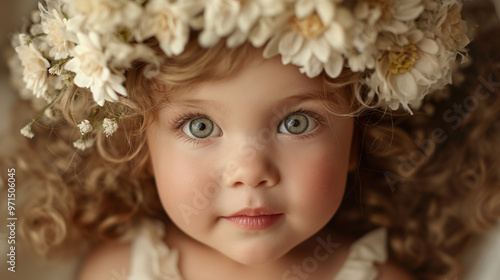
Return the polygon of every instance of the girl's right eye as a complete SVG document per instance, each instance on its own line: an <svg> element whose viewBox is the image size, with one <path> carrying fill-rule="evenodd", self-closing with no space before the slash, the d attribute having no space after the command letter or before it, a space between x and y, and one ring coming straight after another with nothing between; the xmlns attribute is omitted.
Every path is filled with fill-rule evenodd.
<svg viewBox="0 0 500 280"><path fill-rule="evenodd" d="M182 131L187 135L193 138L197 138L199 139L217 136L221 136L221 130L213 121L206 117L201 117L190 120L183 126Z"/></svg>

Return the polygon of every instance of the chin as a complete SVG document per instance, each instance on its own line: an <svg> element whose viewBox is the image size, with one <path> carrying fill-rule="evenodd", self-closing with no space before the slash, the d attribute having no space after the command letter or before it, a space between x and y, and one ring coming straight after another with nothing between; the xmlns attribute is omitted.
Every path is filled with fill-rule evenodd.
<svg viewBox="0 0 500 280"><path fill-rule="evenodd" d="M245 246L240 246L237 248L234 247L230 249L231 250L223 253L224 254L231 259L241 264L246 265L258 265L271 263L277 260L285 255L288 251L288 249L284 250L283 248L274 248L269 245L249 245Z"/></svg>

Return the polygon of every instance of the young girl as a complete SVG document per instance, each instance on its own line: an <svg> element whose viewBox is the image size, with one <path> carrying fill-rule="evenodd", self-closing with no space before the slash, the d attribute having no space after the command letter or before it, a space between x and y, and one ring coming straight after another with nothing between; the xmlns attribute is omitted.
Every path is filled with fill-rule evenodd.
<svg viewBox="0 0 500 280"><path fill-rule="evenodd" d="M115 271L125 271L128 279L360 279L452 279L460 274L457 254L473 234L492 226L500 215L498 179L498 111L498 58L489 71L476 73L474 82L464 81L463 90L441 90L451 79L454 61L464 60L467 28L460 15L461 1L446 1L287 1L212 1L52 0L40 5L27 32L14 38L22 68L17 70L22 90L34 93L36 113L27 115L28 109L19 110L29 123L20 132L31 139L12 159L22 188L29 189L30 198L21 217L23 235L41 255L68 247L84 249L83 239L93 246L82 263L78 279L112 279Z"/></svg>

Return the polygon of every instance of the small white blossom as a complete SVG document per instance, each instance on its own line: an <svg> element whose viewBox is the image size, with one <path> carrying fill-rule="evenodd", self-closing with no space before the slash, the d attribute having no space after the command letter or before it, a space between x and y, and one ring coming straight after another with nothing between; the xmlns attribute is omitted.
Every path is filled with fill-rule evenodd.
<svg viewBox="0 0 500 280"><path fill-rule="evenodd" d="M97 33L92 33L88 34L78 33L77 37L79 41L77 46L73 50L74 58L65 64L65 69L76 73L74 80L75 84L80 87L89 88L93 94L94 100L102 107L105 101L109 101L113 102L118 100L118 94L125 96L127 95L126 90L122 84L125 80L124 74L119 74L112 71L107 64L107 58L104 52L104 48L101 43L101 39Z"/></svg>
<svg viewBox="0 0 500 280"><path fill-rule="evenodd" d="M33 42L31 42L28 46L24 44L27 40L28 36L24 34L20 34L18 38L19 38L20 45L17 47L15 49L21 61L23 68L23 81L25 82L28 89L32 90L36 97L40 97L44 95L47 90L48 84L48 75L47 71L50 66L50 64L48 60L44 58Z"/></svg>
<svg viewBox="0 0 500 280"><path fill-rule="evenodd" d="M93 127L88 120L84 120L79 124L77 125L80 131L81 135L84 135L88 133L92 132L93 128Z"/></svg>
<svg viewBox="0 0 500 280"><path fill-rule="evenodd" d="M27 125L20 130L20 133L24 136L31 139L32 138L34 137L34 134L32 130L32 124L29 124Z"/></svg>
<svg viewBox="0 0 500 280"><path fill-rule="evenodd" d="M74 142L73 145L76 148L83 151L87 149L88 148L92 147L94 143L94 139L85 139L80 138L80 139Z"/></svg>
<svg viewBox="0 0 500 280"><path fill-rule="evenodd" d="M52 108L48 108L44 110L44 116L50 121L55 120L56 116Z"/></svg>
<svg viewBox="0 0 500 280"><path fill-rule="evenodd" d="M115 119L104 118L102 126L103 126L104 132L106 135L106 137L112 136L117 130L118 129L118 125Z"/></svg>

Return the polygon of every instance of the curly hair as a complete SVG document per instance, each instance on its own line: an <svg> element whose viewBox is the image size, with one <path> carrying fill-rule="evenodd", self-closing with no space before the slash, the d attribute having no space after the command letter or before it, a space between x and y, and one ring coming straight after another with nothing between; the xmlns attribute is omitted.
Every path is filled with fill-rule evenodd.
<svg viewBox="0 0 500 280"><path fill-rule="evenodd" d="M493 81L500 81L500 58L496 50L500 44L478 37L478 44L471 44L471 55L478 61L466 70L463 85L449 89L451 99L425 99L423 109L434 108L433 115L416 110L413 116L398 111L391 113L377 109L379 101L367 94L368 90L360 82L364 75L346 70L336 79L324 78L326 98L335 99L334 92L340 89L352 92L349 101L356 119L355 146L353 154L358 160L357 170L350 172L343 204L329 225L348 233L360 235L376 227L385 226L389 232L389 249L391 258L421 279L449 279L461 273L457 255L473 236L493 226L500 215L500 160L499 134L500 105L498 84ZM205 81L226 79L236 72L249 60L254 49L247 44L239 48L226 49L223 42L209 49L203 49L192 39L182 54L175 57L163 57L161 69L152 69L148 63L137 61L127 73L126 87L129 96L116 103L107 103L99 110L86 89L72 88L57 101L55 120L45 120L35 131L38 136L28 142L21 141L16 156L5 159L3 164L15 165L24 190L30 197L23 207L21 232L39 254L45 255L63 248L80 248L81 240L95 241L120 238L137 222L144 218L168 220L157 195L144 131L155 119L162 104L168 103L168 95L152 94L156 92L179 93L189 87ZM92 114L114 115L118 117L120 128L113 137L97 136L95 148L82 152L76 151L71 143L80 135L75 124ZM25 118L30 105L22 101L19 110ZM149 79L152 70L161 73L155 78ZM498 26L489 34L500 33Z"/></svg>

